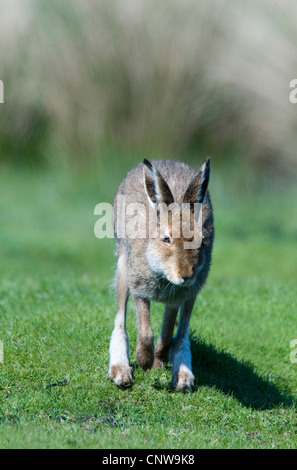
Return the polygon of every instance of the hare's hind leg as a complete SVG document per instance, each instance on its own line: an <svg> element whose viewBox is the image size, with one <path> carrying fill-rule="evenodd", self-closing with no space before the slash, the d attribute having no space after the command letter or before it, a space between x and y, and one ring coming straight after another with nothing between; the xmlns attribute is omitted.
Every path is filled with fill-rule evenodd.
<svg viewBox="0 0 297 470"><path fill-rule="evenodd" d="M155 368L163 366L168 360L168 356L175 324L176 319L178 311L178 308L170 306L171 305L166 305L165 310L161 332L156 344L154 362L153 367Z"/></svg>
<svg viewBox="0 0 297 470"><path fill-rule="evenodd" d="M127 283L127 261L125 252L122 249L119 253L117 268L116 282L117 294L117 312L114 323L114 329L111 338L109 351L110 355L109 376L117 386L129 386L132 381L131 368L129 365L129 346L128 335L126 329L126 311L129 294Z"/></svg>
<svg viewBox="0 0 297 470"><path fill-rule="evenodd" d="M136 306L138 329L137 347L136 351L137 361L141 368L145 370L149 369L152 367L154 359L154 339L152 331L150 324L150 302L141 298L137 296L134 296Z"/></svg>
<svg viewBox="0 0 297 470"><path fill-rule="evenodd" d="M191 314L195 300L195 298L193 298L184 303L181 308L179 321L176 335L172 342L170 353L172 365L172 385L178 390L183 390L187 389L191 390L194 384L194 376L192 372L191 361L190 341L189 336L189 323Z"/></svg>

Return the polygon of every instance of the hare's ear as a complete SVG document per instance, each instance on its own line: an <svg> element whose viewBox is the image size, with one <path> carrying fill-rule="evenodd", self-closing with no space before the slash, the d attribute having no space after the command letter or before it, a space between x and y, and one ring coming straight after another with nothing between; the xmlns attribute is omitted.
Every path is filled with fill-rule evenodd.
<svg viewBox="0 0 297 470"><path fill-rule="evenodd" d="M208 186L210 174L210 158L208 157L201 167L197 175L192 179L187 188L184 195L183 199L183 203L203 203Z"/></svg>
<svg viewBox="0 0 297 470"><path fill-rule="evenodd" d="M144 163L143 167L144 185L149 201L153 206L160 203L164 203L168 205L174 202L174 200L170 189L168 185L160 173L153 165L148 159L144 159L143 163Z"/></svg>

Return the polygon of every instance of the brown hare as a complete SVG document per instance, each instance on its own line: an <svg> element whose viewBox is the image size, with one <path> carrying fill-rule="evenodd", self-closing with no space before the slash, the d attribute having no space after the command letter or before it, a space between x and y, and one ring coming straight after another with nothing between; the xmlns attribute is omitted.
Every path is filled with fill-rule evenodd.
<svg viewBox="0 0 297 470"><path fill-rule="evenodd" d="M189 321L197 294L207 279L210 266L214 233L212 208L208 190L210 171L210 159L208 158L198 171L183 163L163 160L150 161L146 160L130 171L119 187L114 204L114 224L118 258L116 278L117 298L117 312L110 344L110 355L109 376L117 386L129 386L133 380L129 363L129 343L126 328L126 310L129 293L134 297L137 313L138 335L136 352L138 364L145 370L164 365L169 359L172 365L172 384L177 390L192 389L194 382L194 378L191 367L191 356L189 334ZM154 349L154 339L150 323L150 301L157 301L165 304L165 313L160 335ZM177 315L180 308L180 312L176 335L172 338ZM137 213L137 223L135 223L135 209ZM183 229L186 221L188 230ZM201 224L197 223L200 214Z"/></svg>

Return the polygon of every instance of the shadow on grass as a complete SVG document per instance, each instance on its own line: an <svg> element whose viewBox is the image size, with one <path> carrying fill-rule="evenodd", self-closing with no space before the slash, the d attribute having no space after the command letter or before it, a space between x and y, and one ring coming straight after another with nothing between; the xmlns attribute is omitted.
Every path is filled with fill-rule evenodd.
<svg viewBox="0 0 297 470"><path fill-rule="evenodd" d="M287 390L285 381L279 377L275 379L280 379L281 383L278 387L268 379L257 374L251 364L247 362L241 362L235 358L228 352L216 349L214 345L205 343L192 334L191 339L192 362L193 370L196 379L195 383L194 392L199 391L199 387L203 386L214 387L220 391L227 395L231 395L245 406L257 409L271 409L280 406L290 407L297 401Z"/></svg>

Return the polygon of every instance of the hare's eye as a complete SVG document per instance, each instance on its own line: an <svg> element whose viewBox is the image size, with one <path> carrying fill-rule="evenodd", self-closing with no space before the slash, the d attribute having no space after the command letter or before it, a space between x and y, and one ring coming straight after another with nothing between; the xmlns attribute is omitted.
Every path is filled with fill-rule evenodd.
<svg viewBox="0 0 297 470"><path fill-rule="evenodd" d="M169 236L165 235L163 239L163 242L168 245L171 245L171 238Z"/></svg>

